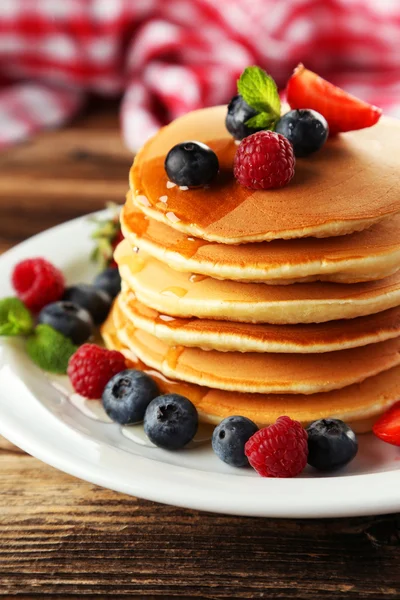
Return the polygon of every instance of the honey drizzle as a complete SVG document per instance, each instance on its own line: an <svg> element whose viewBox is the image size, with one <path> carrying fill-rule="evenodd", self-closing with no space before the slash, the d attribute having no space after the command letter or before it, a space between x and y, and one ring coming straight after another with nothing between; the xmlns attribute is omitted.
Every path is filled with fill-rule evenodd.
<svg viewBox="0 0 400 600"><path fill-rule="evenodd" d="M142 194L138 194L137 196L136 194L136 201L140 204L147 207L151 206L151 202L149 200L146 195Z"/></svg>
<svg viewBox="0 0 400 600"><path fill-rule="evenodd" d="M164 359L168 366L170 368L174 370L177 366L180 357L184 351L184 347L182 346L173 346L168 349Z"/></svg>
<svg viewBox="0 0 400 600"><path fill-rule="evenodd" d="M198 283L208 278L208 276L200 274L194 273L192 273L189 277L189 281L192 283Z"/></svg>
<svg viewBox="0 0 400 600"><path fill-rule="evenodd" d="M130 268L131 273L137 273L141 271L142 271L146 264L144 259L137 253L136 253L129 257L129 261L125 261L123 258L119 263L120 265L125 263L129 265L129 270Z"/></svg>
<svg viewBox="0 0 400 600"><path fill-rule="evenodd" d="M137 369L150 376L156 383L159 389L162 394L175 393L182 395L191 399L194 404L199 404L209 391L209 388L180 381L170 379L154 369L150 368L137 358L133 352L122 347L120 343L118 342L112 345L124 354L127 360L127 367Z"/></svg>
<svg viewBox="0 0 400 600"><path fill-rule="evenodd" d="M178 329L184 327L192 322L194 319L175 318L168 315L158 314L158 316L154 319L155 325L162 325L171 329Z"/></svg>
<svg viewBox="0 0 400 600"><path fill-rule="evenodd" d="M166 216L168 220L174 223L178 222L181 220L174 212L170 211L166 213Z"/></svg>
<svg viewBox="0 0 400 600"><path fill-rule="evenodd" d="M128 229L134 233L138 238L142 238L156 244L158 237L155 229L159 226L140 211L128 204L123 208L123 219ZM163 245L168 251L176 253L188 259L193 257L198 251L202 247L209 244L207 241L190 236L185 237L181 234L177 234L171 231L171 241L163 240ZM178 241L173 240L178 236Z"/></svg>
<svg viewBox="0 0 400 600"><path fill-rule="evenodd" d="M161 295L178 297L180 298L185 296L188 292L188 290L181 287L176 286L172 286L170 287L165 289L161 291Z"/></svg>
<svg viewBox="0 0 400 600"><path fill-rule="evenodd" d="M137 203L141 202L142 196L167 217L172 222L194 223L204 228L213 225L226 217L240 206L254 191L239 185L233 175L233 161L237 148L233 139L222 138L205 141L217 154L220 165L220 171L208 189L198 188L183 191L177 186L168 189L168 204L160 206L159 198L164 195L168 184L164 166L164 156L160 156L147 160L144 156L141 163L135 169L136 173L140 200L136 195ZM223 188L224 193L220 193ZM147 206L144 201L142 203Z"/></svg>
<svg viewBox="0 0 400 600"><path fill-rule="evenodd" d="M209 242L196 238L190 237L185 238L174 243L167 243L166 246L168 251L174 252L188 259L193 257L198 251L202 247L210 243Z"/></svg>
<svg viewBox="0 0 400 600"><path fill-rule="evenodd" d="M165 323L165 322L169 322L177 320L176 318L168 315L160 314L159 314L157 318L159 321Z"/></svg>

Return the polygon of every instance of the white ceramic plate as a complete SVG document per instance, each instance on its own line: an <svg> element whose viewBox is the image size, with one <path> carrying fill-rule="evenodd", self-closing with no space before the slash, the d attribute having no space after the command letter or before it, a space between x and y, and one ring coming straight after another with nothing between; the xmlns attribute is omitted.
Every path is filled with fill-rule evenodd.
<svg viewBox="0 0 400 600"><path fill-rule="evenodd" d="M104 421L99 402L83 403L79 398L69 397L64 378L49 379L29 361L19 340L0 342L0 433L24 450L51 465L80 478L111 489L152 500L196 509L241 515L279 517L334 517L388 513L400 510L400 450L377 440L371 434L360 436L360 448L358 456L347 468L330 477L320 476L310 469L296 479L261 479L250 469L234 469L223 464L213 453L209 442L199 443L184 451L169 452L147 445L138 426L123 430L117 425ZM89 237L92 226L85 217L64 224L30 239L0 257L0 296L11 295L10 273L14 265L24 257L45 256L63 270L69 283L91 280L94 272L87 260L92 246Z"/></svg>

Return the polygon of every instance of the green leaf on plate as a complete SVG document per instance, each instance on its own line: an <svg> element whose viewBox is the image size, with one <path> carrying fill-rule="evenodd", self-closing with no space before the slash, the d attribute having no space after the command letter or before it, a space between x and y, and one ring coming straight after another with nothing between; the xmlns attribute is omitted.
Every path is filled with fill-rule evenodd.
<svg viewBox="0 0 400 600"><path fill-rule="evenodd" d="M27 335L32 332L34 325L33 317L22 301L14 296L0 299L0 336L10 336Z"/></svg>
<svg viewBox="0 0 400 600"><path fill-rule="evenodd" d="M28 338L26 346L27 352L31 359L43 370L65 375L70 357L76 352L77 348L70 339L46 324L39 324L35 329L32 335Z"/></svg>

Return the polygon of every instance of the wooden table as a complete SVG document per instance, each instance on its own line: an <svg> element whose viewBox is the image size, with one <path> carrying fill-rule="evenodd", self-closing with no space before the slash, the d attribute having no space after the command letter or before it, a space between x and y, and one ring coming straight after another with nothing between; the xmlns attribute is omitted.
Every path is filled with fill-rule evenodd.
<svg viewBox="0 0 400 600"><path fill-rule="evenodd" d="M29 456L0 437L0 596L26 598L82 598L89 596L101 598L122 596L132 598L297 598L314 600L348 598L400 598L400 517L393 515L371 518L300 521L244 518L203 513L164 506L105 490L62 473ZM127 175L132 156L124 148L119 136L116 106L91 111L63 130L42 134L34 140L0 155L0 250L4 250L31 235L55 224L102 207L106 201L122 202L127 188Z"/></svg>

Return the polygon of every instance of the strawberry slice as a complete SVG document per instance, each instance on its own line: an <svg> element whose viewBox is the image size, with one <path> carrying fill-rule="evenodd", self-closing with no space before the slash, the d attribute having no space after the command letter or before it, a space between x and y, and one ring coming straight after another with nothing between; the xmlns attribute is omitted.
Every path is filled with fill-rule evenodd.
<svg viewBox="0 0 400 600"><path fill-rule="evenodd" d="M399 401L380 417L373 427L373 432L377 437L385 442L396 446L400 446L400 402Z"/></svg>
<svg viewBox="0 0 400 600"><path fill-rule="evenodd" d="M376 124L382 114L382 110L359 99L322 78L318 75L299 64L287 84L287 101L292 109L306 108L315 110L324 116L328 122L331 135L347 131L362 129Z"/></svg>

